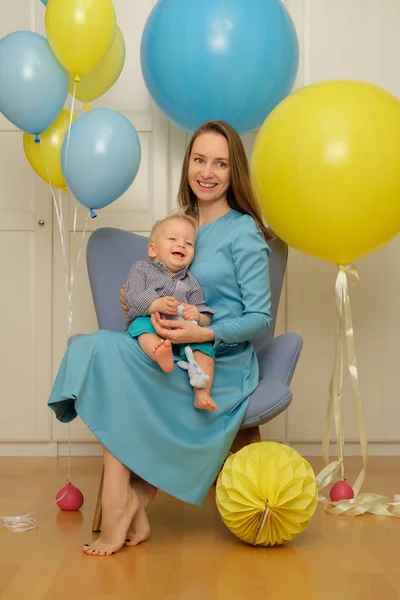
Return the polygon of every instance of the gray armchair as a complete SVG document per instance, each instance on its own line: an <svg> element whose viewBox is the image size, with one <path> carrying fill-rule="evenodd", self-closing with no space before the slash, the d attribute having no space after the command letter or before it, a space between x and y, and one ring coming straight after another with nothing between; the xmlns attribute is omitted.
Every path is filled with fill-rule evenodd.
<svg viewBox="0 0 400 600"><path fill-rule="evenodd" d="M274 338L274 333L277 311L286 267L288 250L286 244L278 239L271 241L270 272L272 296L272 313L273 319L270 333L254 342L260 369L260 382L250 399L247 411L240 430L232 447L233 452L246 445L260 440L259 426L269 421L285 410L293 399L289 387L302 347L302 339L298 334L286 333ZM100 329L124 331L125 319L120 306L119 297L120 289L133 262L147 259L147 238L118 229L110 228L102 228L95 231L90 237L87 248L87 263L90 283L98 322ZM101 486L92 531L99 531L101 520Z"/></svg>

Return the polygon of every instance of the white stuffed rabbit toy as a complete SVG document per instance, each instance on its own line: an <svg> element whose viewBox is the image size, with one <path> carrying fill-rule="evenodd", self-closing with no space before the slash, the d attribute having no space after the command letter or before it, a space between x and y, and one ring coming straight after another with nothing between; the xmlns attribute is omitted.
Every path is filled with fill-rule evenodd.
<svg viewBox="0 0 400 600"><path fill-rule="evenodd" d="M187 370L189 375L190 385L195 388L206 388L209 376L205 374L203 370L200 366L196 361L194 357L193 352L189 345L185 347L185 352L188 362L178 361L178 366L184 370ZM181 304L178 308L178 317L182 318L182 312L184 307Z"/></svg>
<svg viewBox="0 0 400 600"><path fill-rule="evenodd" d="M203 370L194 358L193 352L189 345L185 347L185 352L188 362L178 361L178 366L184 370L187 370L189 375L190 385L195 388L207 388L207 381L209 380L209 376L205 374Z"/></svg>

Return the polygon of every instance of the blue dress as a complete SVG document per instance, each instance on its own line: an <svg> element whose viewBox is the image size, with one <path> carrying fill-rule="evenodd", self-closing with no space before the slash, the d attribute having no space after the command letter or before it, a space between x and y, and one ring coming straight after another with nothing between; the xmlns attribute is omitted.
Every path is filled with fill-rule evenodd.
<svg viewBox="0 0 400 600"><path fill-rule="evenodd" d="M196 255L191 270L203 289L207 304L216 311L211 327L215 333L216 361L212 395L218 406L218 411L200 411L193 408L193 392L186 373L176 365L172 373L163 373L158 365L144 354L136 341L123 332L101 331L78 338L66 351L54 384L49 403L60 422L71 422L78 414L102 444L128 468L144 479L173 496L194 505L202 505L212 484L228 453L246 412L249 397L257 386L259 377L257 358L249 340L266 335L271 319L269 270L268 265L269 249L262 234L251 217L232 210L199 230L196 245Z"/></svg>

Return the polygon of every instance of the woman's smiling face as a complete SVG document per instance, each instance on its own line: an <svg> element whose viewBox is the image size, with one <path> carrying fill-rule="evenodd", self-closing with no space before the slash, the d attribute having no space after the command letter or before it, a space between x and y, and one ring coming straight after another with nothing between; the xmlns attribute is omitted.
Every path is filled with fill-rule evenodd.
<svg viewBox="0 0 400 600"><path fill-rule="evenodd" d="M212 132L208 132L201 135L194 141L190 157L188 176L190 186L199 201L204 202L210 202L225 199L231 182L230 171L230 160L228 143L226 139L223 135Z"/></svg>

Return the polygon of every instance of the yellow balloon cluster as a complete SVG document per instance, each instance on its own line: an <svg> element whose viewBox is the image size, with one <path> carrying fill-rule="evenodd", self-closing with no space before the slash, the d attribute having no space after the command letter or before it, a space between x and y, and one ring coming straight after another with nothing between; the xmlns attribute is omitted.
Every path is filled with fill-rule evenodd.
<svg viewBox="0 0 400 600"><path fill-rule="evenodd" d="M252 157L252 170L266 220L275 233L291 246L313 256L337 264L347 264L382 246L400 231L400 100L377 86L362 82L346 80L322 82L303 88L285 99L267 118L257 136Z"/></svg>
<svg viewBox="0 0 400 600"><path fill-rule="evenodd" d="M65 135L68 130L71 119L71 114L69 110L63 109L57 118L52 124L40 137L40 143L35 142L35 136L30 134L24 133L23 138L23 143L26 156L30 164L37 174L45 181L54 187L66 190L67 186L64 177L61 166L61 151ZM75 113L72 117L72 123L76 118Z"/></svg>
<svg viewBox="0 0 400 600"><path fill-rule="evenodd" d="M245 542L254 545L271 546L292 540L308 527L316 509L318 500L318 491L314 473L308 462L290 447L274 442L262 442L247 446L228 458L218 478L216 492L217 506L224 522L235 535Z"/></svg>

